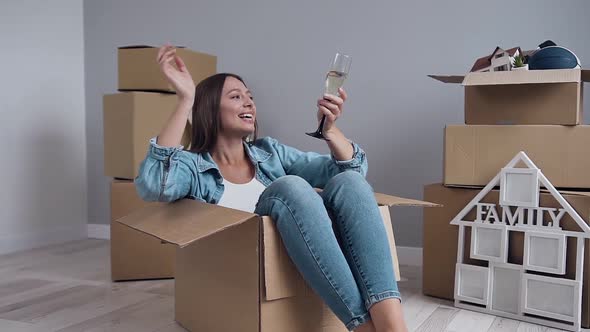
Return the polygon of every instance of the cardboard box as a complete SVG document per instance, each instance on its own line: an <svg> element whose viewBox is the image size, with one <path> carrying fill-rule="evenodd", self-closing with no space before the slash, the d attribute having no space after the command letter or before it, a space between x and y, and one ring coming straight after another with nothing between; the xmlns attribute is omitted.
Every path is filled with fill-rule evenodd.
<svg viewBox="0 0 590 332"><path fill-rule="evenodd" d="M158 48L147 46L127 46L118 48L118 91L147 91L176 92L173 88L166 80L159 67L157 59ZM196 84L207 77L217 73L217 57L212 55L193 51L186 48L177 48L177 53L184 61Z"/></svg>
<svg viewBox="0 0 590 332"><path fill-rule="evenodd" d="M423 294L453 300L454 296L455 270L457 259L458 226L449 224L451 220L479 193L481 189L445 187L441 184L432 184L424 187L424 199L431 202L442 204L442 208L425 210L423 224ZM590 276L590 242L586 239L584 257L583 287L582 304L582 325L585 329L590 327L590 290L589 286ZM588 223L590 216L590 192L561 191L562 195L584 220ZM522 264L524 241L524 235L520 232L512 232L509 241L509 263ZM574 239L568 238L566 262L566 276L571 279L575 278L576 256L576 248ZM467 227L466 232L464 252L467 264L486 266L484 262L468 258L470 245L470 231ZM560 207L559 203L548 193L542 192L540 196L540 204L545 207ZM566 214L562 221L562 227L566 230L578 230L570 216ZM498 203L498 191L494 190L484 197L483 203ZM472 220L473 215L469 215L467 219Z"/></svg>
<svg viewBox="0 0 590 332"><path fill-rule="evenodd" d="M138 175L139 165L146 156L150 138L157 136L175 109L177 102L177 96L168 94L137 92L127 92L107 95L103 97L104 116L103 120L104 130L104 170L106 176L125 179L133 179ZM182 140L182 144L186 149L190 142L190 127L187 120L187 126Z"/></svg>
<svg viewBox="0 0 590 332"><path fill-rule="evenodd" d="M583 123L583 82L590 82L590 70L572 69L564 70L532 70L488 72L475 72L462 76L447 76L429 75L434 79L447 83L461 83L465 88L465 123L481 125L512 125L516 124L539 125L578 125Z"/></svg>
<svg viewBox="0 0 590 332"><path fill-rule="evenodd" d="M590 126L586 125L578 126L544 126L540 125L504 126L453 125L445 127L444 184L450 186L454 185L463 186L486 186L498 172L505 165L520 151L524 151L552 183L555 187L568 188L590 188L590 156L587 152L590 141Z"/></svg>
<svg viewBox="0 0 590 332"><path fill-rule="evenodd" d="M163 244L160 240L141 232L121 224L115 221L143 207L160 203L151 203L143 201L137 194L133 181L113 180L111 184L111 224L110 231L111 253L111 279L115 281L149 279L174 278L174 272L175 246L168 244Z"/></svg>
<svg viewBox="0 0 590 332"><path fill-rule="evenodd" d="M182 200L175 203L147 207L119 220L122 223L180 247L177 251L175 289L175 318L184 327L191 331L241 332L345 332L346 328L323 303L321 299L310 290L287 255L273 220L250 213L191 200ZM433 206L429 203L383 195L377 195L384 223L388 232L394 263L398 272L397 257L388 207L395 205Z"/></svg>

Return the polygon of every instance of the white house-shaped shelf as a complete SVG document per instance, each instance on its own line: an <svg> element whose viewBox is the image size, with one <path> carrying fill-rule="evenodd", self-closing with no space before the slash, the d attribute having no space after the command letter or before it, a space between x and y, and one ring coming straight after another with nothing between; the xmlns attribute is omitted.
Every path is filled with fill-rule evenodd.
<svg viewBox="0 0 590 332"><path fill-rule="evenodd" d="M458 248L455 281L455 306L462 308L578 332L581 327L581 304L583 271L584 239L590 238L590 227L554 187L524 152L519 152L473 199L450 223L459 226ZM524 232L523 265L509 263L508 257L510 232ZM575 279L565 278L567 238L576 238L576 268ZM482 261L488 266L471 265L464 262L465 227L471 227L471 243L468 254L470 258ZM539 201L541 187L545 188L559 204L560 208L542 207ZM484 197L498 185L500 189L498 204L483 202ZM569 215L577 225L578 230L564 230L560 224L565 215ZM467 216L473 216L474 211L476 216L469 221ZM516 167L523 164L524 168Z"/></svg>

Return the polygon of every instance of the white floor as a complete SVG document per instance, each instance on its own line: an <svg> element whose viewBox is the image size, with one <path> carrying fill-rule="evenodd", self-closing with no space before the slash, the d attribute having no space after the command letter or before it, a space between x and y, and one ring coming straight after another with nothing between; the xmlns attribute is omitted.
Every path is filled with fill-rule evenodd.
<svg viewBox="0 0 590 332"><path fill-rule="evenodd" d="M109 240L89 239L1 256L0 257L0 331L14 332L81 331L147 331L160 332L185 331L173 321L173 280L162 280L114 283L110 281ZM554 332L559 330L454 308L450 302L421 295L421 268L403 265L401 269L403 279L399 284L404 300L404 313L410 331L439 331L472 332L481 331Z"/></svg>

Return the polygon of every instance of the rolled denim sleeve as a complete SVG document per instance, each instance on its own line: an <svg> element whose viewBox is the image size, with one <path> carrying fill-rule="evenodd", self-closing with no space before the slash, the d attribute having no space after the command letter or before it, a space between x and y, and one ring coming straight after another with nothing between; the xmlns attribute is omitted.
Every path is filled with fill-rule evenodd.
<svg viewBox="0 0 590 332"><path fill-rule="evenodd" d="M172 147L165 147L157 144L157 138L151 138L150 143L146 157L141 163L138 176L134 180L138 194L144 201L152 201L171 202L185 197L190 194L191 187L195 185L196 181L195 171L191 169L191 163L182 146Z"/></svg>
<svg viewBox="0 0 590 332"><path fill-rule="evenodd" d="M314 152L304 152L297 149L280 143L275 139L271 137L270 141L287 175L296 175L302 177L314 187L323 188L329 179L338 174L345 171L356 171L366 176L368 166L365 153L356 143L350 142L353 146L353 155L350 160L340 161L330 154L321 154Z"/></svg>
<svg viewBox="0 0 590 332"><path fill-rule="evenodd" d="M333 162L337 164L341 171L352 170L361 173L365 178L368 170L368 165L367 161L366 154L360 147L359 145L349 140L353 147L353 154L352 158L348 160L342 161L336 159L333 154L331 155Z"/></svg>

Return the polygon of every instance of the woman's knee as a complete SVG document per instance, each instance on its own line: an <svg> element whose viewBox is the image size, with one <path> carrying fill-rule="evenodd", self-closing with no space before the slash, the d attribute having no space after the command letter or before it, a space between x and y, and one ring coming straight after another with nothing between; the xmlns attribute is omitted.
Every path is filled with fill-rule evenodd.
<svg viewBox="0 0 590 332"><path fill-rule="evenodd" d="M327 206L333 209L338 209L345 205L356 205L363 204L369 206L377 205L372 187L371 187L362 174L352 171L346 171L336 175L331 179L328 182L322 194L322 196Z"/></svg>
<svg viewBox="0 0 590 332"><path fill-rule="evenodd" d="M274 181L263 193L260 198L260 201L277 200L291 207L300 207L321 202L321 198L310 184L301 177L290 175L286 175Z"/></svg>
<svg viewBox="0 0 590 332"><path fill-rule="evenodd" d="M360 173L355 171L345 171L334 176L329 182L329 184L339 186L343 186L347 188L367 189L372 191L370 184L366 181L365 177Z"/></svg>
<svg viewBox="0 0 590 332"><path fill-rule="evenodd" d="M318 220L318 216L326 214L323 199L307 181L297 176L288 175L275 180L262 194L257 205L256 213L262 213L270 216L276 219L284 219L280 216L289 215L297 215L306 221Z"/></svg>
<svg viewBox="0 0 590 332"><path fill-rule="evenodd" d="M315 191L307 181L302 178L298 176L292 175L287 175L281 177L273 182L266 190L270 193L292 196L298 196L304 194L308 194Z"/></svg>

